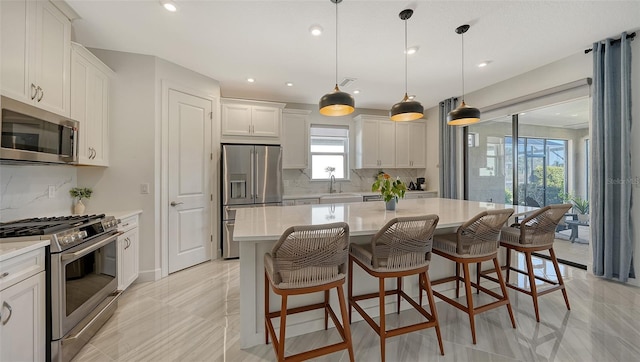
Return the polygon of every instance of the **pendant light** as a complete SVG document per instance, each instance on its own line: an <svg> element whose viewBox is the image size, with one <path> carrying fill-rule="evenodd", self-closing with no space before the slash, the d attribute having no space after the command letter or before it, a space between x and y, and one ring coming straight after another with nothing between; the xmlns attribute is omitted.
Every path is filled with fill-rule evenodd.
<svg viewBox="0 0 640 362"><path fill-rule="evenodd" d="M319 111L322 115L329 116L343 116L352 113L355 105L354 98L348 93L340 91L338 84L338 4L343 0L329 0L336 5L336 58L335 65L336 69L335 73L336 81L335 87L333 92L325 94L319 101Z"/></svg>
<svg viewBox="0 0 640 362"><path fill-rule="evenodd" d="M394 121L411 121L419 119L423 117L424 109L422 105L419 102L409 99L407 92L407 38L407 20L413 15L413 10L409 9L405 9L399 13L400 19L404 21L405 29L405 41L404 45L405 61L405 94L403 100L393 105L390 111L390 118Z"/></svg>
<svg viewBox="0 0 640 362"><path fill-rule="evenodd" d="M447 125L464 126L479 122L480 120L480 113L479 109L467 106L464 100L464 35L470 27L469 25L461 25L454 31L462 36L462 103L455 109L448 113L447 120Z"/></svg>

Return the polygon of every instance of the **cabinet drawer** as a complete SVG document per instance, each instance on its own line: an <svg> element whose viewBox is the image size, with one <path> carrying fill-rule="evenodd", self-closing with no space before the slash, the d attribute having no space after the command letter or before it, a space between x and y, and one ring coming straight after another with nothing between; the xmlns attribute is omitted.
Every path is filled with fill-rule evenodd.
<svg viewBox="0 0 640 362"><path fill-rule="evenodd" d="M138 216L137 214L125 218L119 219L121 220L119 225L118 226L118 230L124 232L138 227Z"/></svg>
<svg viewBox="0 0 640 362"><path fill-rule="evenodd" d="M45 252L44 247L12 258L5 261L0 264L0 290L4 289L44 270L45 266Z"/></svg>

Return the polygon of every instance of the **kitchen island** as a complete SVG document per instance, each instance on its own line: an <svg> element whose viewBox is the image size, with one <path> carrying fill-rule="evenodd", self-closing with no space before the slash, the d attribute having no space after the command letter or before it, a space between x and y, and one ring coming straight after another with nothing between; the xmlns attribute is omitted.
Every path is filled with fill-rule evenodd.
<svg viewBox="0 0 640 362"><path fill-rule="evenodd" d="M240 243L240 290L241 348L247 348L264 342L264 254L271 251L273 244L288 227L296 225L315 225L343 221L349 224L352 243L366 243L387 222L395 217L437 214L440 218L436 233L444 233L453 231L464 222L482 211L509 208L514 208L514 215L521 215L535 209L531 207L438 198L401 200L395 211L386 211L384 202L314 205L284 206L274 206L238 209L235 222L234 239ZM292 315L287 318L287 337L311 332L325 328L323 311L317 311ZM377 281L373 278L369 278L358 268L354 268L354 280L358 281L354 287L355 294L377 290ZM433 256L429 273L432 280L454 273L454 264ZM290 308L320 300L321 294L307 296L301 296L290 301ZM417 281L407 280L404 284L404 289L409 295L418 296ZM277 310L280 306L280 298L272 293L270 310ZM372 303L365 309L376 317L377 304ZM337 297L331 294L333 310L339 310L336 301ZM353 313L354 321L360 320L359 313ZM393 310L393 302L389 299L389 310ZM391 280L388 288L394 288L394 284ZM406 302L402 309L409 308Z"/></svg>

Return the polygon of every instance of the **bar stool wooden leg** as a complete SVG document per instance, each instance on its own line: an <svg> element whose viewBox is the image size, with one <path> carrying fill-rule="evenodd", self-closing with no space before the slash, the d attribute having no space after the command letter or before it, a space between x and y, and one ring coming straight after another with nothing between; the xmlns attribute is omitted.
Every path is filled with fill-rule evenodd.
<svg viewBox="0 0 640 362"><path fill-rule="evenodd" d="M267 320L269 312L270 305L269 304L269 300L270 284L268 278L267 272L265 270L265 282L264 287L265 291L264 300L264 304L265 326L265 344L269 344L269 330L267 324Z"/></svg>
<svg viewBox="0 0 640 362"><path fill-rule="evenodd" d="M328 328L328 317L329 295L329 290L325 290L324 293L324 302L325 326L325 330L329 329Z"/></svg>
<svg viewBox="0 0 640 362"><path fill-rule="evenodd" d="M284 361L284 350L285 334L286 324L287 302L287 296L288 295L285 294L281 295L282 300L280 315L280 331L278 351L278 361Z"/></svg>
<svg viewBox="0 0 640 362"><path fill-rule="evenodd" d="M475 312L473 306L473 301L470 280L470 274L469 267L467 263L463 263L464 278L464 282L467 302L467 306L469 317L473 344L476 344L475 319Z"/></svg>
<svg viewBox="0 0 640 362"><path fill-rule="evenodd" d="M481 262L477 262L479 263L476 263L476 294L480 295L480 288L479 290L480 282L480 276L481 266Z"/></svg>
<svg viewBox="0 0 640 362"><path fill-rule="evenodd" d="M561 290L568 310L571 310L570 305L568 299L567 293L561 274L556 256L552 246L549 250L549 253L552 260L557 277L558 281L558 284L562 286Z"/></svg>
<svg viewBox="0 0 640 362"><path fill-rule="evenodd" d="M459 293L460 275L460 265L457 261L456 264L456 298L459 298Z"/></svg>
<svg viewBox="0 0 640 362"><path fill-rule="evenodd" d="M385 339L386 335L385 314L385 285L384 278L380 277L379 280L379 295L380 317L380 328L379 332L381 353L381 361L384 362L385 360Z"/></svg>
<svg viewBox="0 0 640 362"><path fill-rule="evenodd" d="M351 304L353 293L353 258L350 254L349 256L348 265L348 298L347 302L349 303L348 306L348 315L349 323L351 323L352 319L352 308Z"/></svg>
<svg viewBox="0 0 640 362"><path fill-rule="evenodd" d="M397 280L397 314L400 314L400 309L401 297L400 292L402 289L402 277L398 277Z"/></svg>
<svg viewBox="0 0 640 362"><path fill-rule="evenodd" d="M436 312L435 302L428 273L429 272L425 272L420 274L420 278L424 280L424 286L427 293L427 296L430 308L430 312L434 319L438 321L437 310ZM444 351L441 333L438 322L435 326L435 327L441 355L444 355ZM419 291L422 297L422 290Z"/></svg>
<svg viewBox="0 0 640 362"><path fill-rule="evenodd" d="M347 316L346 306L345 301L343 287L338 285L337 290L340 305L343 324L343 328L345 333L345 336L348 342L348 351L351 362L354 362L354 354L350 329L350 323Z"/></svg>
<svg viewBox="0 0 640 362"><path fill-rule="evenodd" d="M507 248L506 261L506 283L510 283L510 279L511 261L511 249L509 248ZM500 271L502 269L497 269L497 271Z"/></svg>
<svg viewBox="0 0 640 362"><path fill-rule="evenodd" d="M505 282L502 275L497 257L496 256L493 260L494 268L498 271L497 275L500 286L504 297L507 301L507 304L506 304L512 325L512 326L515 330L516 326L515 321L512 309L512 307L509 300L508 293L507 291Z"/></svg>
<svg viewBox="0 0 640 362"><path fill-rule="evenodd" d="M525 256L527 267L527 272L529 279L531 296L533 301L534 308L536 320L538 322L540 321L538 303L537 286L536 288L535 276L532 261L532 257L531 252L525 252Z"/></svg>
<svg viewBox="0 0 640 362"><path fill-rule="evenodd" d="M426 285L424 281L422 273L420 274L419 275L419 305L423 306L422 301L423 295L422 292L424 287L426 291Z"/></svg>

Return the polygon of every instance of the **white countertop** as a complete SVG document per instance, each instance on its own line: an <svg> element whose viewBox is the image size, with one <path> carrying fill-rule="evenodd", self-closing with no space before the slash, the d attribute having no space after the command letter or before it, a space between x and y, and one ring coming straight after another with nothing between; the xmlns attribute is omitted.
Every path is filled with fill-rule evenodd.
<svg viewBox="0 0 640 362"><path fill-rule="evenodd" d="M108 216L113 216L117 219L123 219L137 214L141 214L143 210L126 210L122 211L108 212L103 213Z"/></svg>
<svg viewBox="0 0 640 362"><path fill-rule="evenodd" d="M2 262L9 259L34 250L45 247L51 244L49 240L34 240L32 241L6 242L0 242L0 262Z"/></svg>
<svg viewBox="0 0 640 362"><path fill-rule="evenodd" d="M410 200L404 199L399 202L396 211L386 211L383 201L362 203L287 206L271 206L256 208L246 208L238 209L236 213L234 236L234 241L275 241L288 227L296 225L313 225L344 221L349 224L351 236L366 235L372 235L388 221L394 217L433 214L439 215L438 229L456 227L460 225L482 211L509 208L514 208L514 215L523 214L536 208L531 207L438 198L427 198Z"/></svg>

